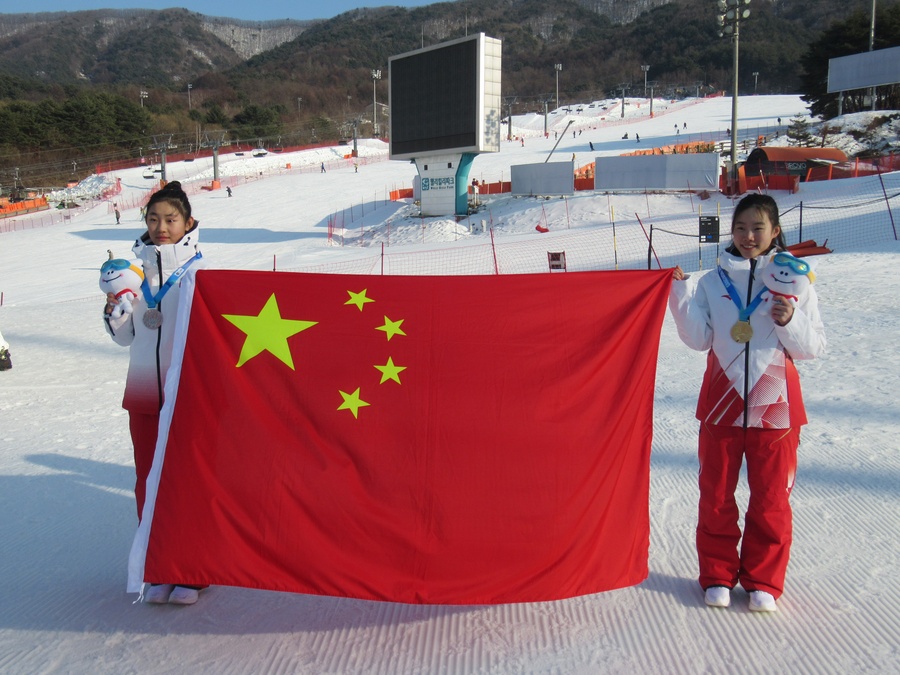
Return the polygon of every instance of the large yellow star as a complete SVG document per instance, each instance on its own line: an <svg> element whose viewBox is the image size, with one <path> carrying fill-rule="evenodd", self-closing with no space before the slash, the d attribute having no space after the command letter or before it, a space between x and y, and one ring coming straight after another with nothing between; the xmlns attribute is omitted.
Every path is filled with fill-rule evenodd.
<svg viewBox="0 0 900 675"><path fill-rule="evenodd" d="M381 326L376 328L376 330L380 330L385 332L389 342L393 336L396 335L406 336L406 333L400 328L404 320L402 319L395 321L390 320L387 316L384 317L385 323Z"/></svg>
<svg viewBox="0 0 900 675"><path fill-rule="evenodd" d="M363 289L360 293L355 293L349 290L348 292L350 299L343 304L348 305L356 305L360 311L363 311L363 306L367 303L374 302L374 300L366 297L367 289Z"/></svg>
<svg viewBox="0 0 900 675"><path fill-rule="evenodd" d="M399 373L407 368L403 366L398 366L394 364L391 357L390 357L385 365L375 365L374 367L382 373L380 384L385 382L388 380L393 380L400 384Z"/></svg>
<svg viewBox="0 0 900 675"><path fill-rule="evenodd" d="M317 324L319 322L282 319L274 292L257 316L223 314L222 316L246 334L237 366L237 368L264 351L268 351L293 370L294 365L287 339L292 336Z"/></svg>
<svg viewBox="0 0 900 675"><path fill-rule="evenodd" d="M358 418L358 411L360 407L370 406L370 403L363 401L360 397L360 388L359 387L351 394L338 390L344 400L342 404L338 408L338 410L350 409L355 418Z"/></svg>

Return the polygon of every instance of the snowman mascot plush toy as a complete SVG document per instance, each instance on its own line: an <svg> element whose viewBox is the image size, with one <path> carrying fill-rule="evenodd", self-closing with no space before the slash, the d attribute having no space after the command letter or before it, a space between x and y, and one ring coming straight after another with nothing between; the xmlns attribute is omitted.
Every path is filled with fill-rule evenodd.
<svg viewBox="0 0 900 675"><path fill-rule="evenodd" d="M796 307L799 299L815 280L815 275L808 262L787 252L779 252L774 255L772 260L765 270L763 282L767 289L767 293L763 297L764 302L768 303L776 296L781 296Z"/></svg>
<svg viewBox="0 0 900 675"><path fill-rule="evenodd" d="M114 318L118 318L124 313L129 314L133 312L132 300L136 298L144 279L144 273L138 262L115 258L109 253L110 258L102 265L99 284L101 290L106 294L113 293L118 302L109 315Z"/></svg>

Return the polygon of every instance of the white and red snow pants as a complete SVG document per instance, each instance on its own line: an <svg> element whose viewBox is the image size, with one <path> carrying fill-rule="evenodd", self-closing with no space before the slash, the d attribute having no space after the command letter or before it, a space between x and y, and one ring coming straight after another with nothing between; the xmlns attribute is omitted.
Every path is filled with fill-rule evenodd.
<svg viewBox="0 0 900 675"><path fill-rule="evenodd" d="M699 561L699 582L704 589L718 585L732 588L739 582L746 591L760 590L770 592L776 599L782 595L792 540L792 514L789 498L796 474L800 428L782 429L741 428L701 423L699 438L699 514L696 538ZM750 497L744 520L743 538L739 524L739 510L735 497L742 461L745 456Z"/></svg>

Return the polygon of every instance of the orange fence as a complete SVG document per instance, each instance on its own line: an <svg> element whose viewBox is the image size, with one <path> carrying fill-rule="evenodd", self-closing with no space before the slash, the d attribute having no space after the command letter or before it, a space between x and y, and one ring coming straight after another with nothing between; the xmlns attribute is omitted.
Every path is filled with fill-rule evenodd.
<svg viewBox="0 0 900 675"><path fill-rule="evenodd" d="M738 168L737 186L732 186L728 170L723 167L719 182L720 190L726 194L742 194L747 191L785 190L794 193L799 191L801 181L820 181L862 177L887 173L900 170L900 154L890 153L884 156L864 159L859 158L846 162L808 168L805 176L784 174L769 174L745 175L745 169L743 165Z"/></svg>
<svg viewBox="0 0 900 675"><path fill-rule="evenodd" d="M700 141L687 143L648 148L625 153L621 156L665 155L663 154L689 154L708 153L716 151L716 144L712 142Z"/></svg>
<svg viewBox="0 0 900 675"><path fill-rule="evenodd" d="M0 198L0 218L2 218L44 210L50 208L45 196L13 202L5 198Z"/></svg>
<svg viewBox="0 0 900 675"><path fill-rule="evenodd" d="M498 181L500 182L488 183L483 182L478 184L478 189L479 195L498 194L511 192L511 182L507 181ZM406 188L404 189L392 190L390 193L390 200L395 201L406 198L410 199L414 198L414 188ZM468 190L468 194L474 194L473 186L469 185Z"/></svg>
<svg viewBox="0 0 900 675"><path fill-rule="evenodd" d="M507 181L506 182L500 181L501 182L489 183L481 182L478 186L480 195L491 194L511 193L511 182ZM473 193L471 185L469 188L469 194Z"/></svg>
<svg viewBox="0 0 900 675"><path fill-rule="evenodd" d="M752 191L783 190L793 193L799 192L800 176L796 175L758 175L754 176L747 176L745 184L746 189Z"/></svg>
<svg viewBox="0 0 900 675"><path fill-rule="evenodd" d="M397 201L406 198L410 198L410 199L414 197L414 192L413 188L404 188L406 189L401 189L390 191L390 201Z"/></svg>
<svg viewBox="0 0 900 675"><path fill-rule="evenodd" d="M900 170L900 154L890 153L884 156L864 159L859 158L846 162L825 166L817 166L809 168L805 177L805 181L830 180L844 178L854 178Z"/></svg>

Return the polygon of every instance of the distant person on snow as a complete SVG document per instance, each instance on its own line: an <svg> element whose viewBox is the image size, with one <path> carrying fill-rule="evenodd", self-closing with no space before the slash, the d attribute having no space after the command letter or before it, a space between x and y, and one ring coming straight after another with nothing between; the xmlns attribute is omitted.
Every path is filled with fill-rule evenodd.
<svg viewBox="0 0 900 675"><path fill-rule="evenodd" d="M320 171L321 173L325 173L326 171L325 166L323 161L320 166Z"/></svg>
<svg viewBox="0 0 900 675"><path fill-rule="evenodd" d="M228 197L232 197L232 188L229 186L226 187L226 192Z"/></svg>
<svg viewBox="0 0 900 675"><path fill-rule="evenodd" d="M731 590L738 582L749 593L750 611L776 612L776 600L782 595L792 540L792 516L789 498L796 472L800 429L807 421L795 359L814 359L825 352L826 340L809 263L787 254L776 202L769 195L751 194L741 200L734 211L731 229L733 241L721 257L717 269L692 278L675 266L669 304L679 335L688 347L709 353L695 416L700 420L699 445L699 511L696 540L699 562L699 582L705 593L705 603L712 607L729 607ZM735 490L745 460L750 496L741 534ZM766 289L774 285L780 292Z"/></svg>
<svg viewBox="0 0 900 675"><path fill-rule="evenodd" d="M190 203L179 182L174 180L151 196L146 209L146 231L135 242L131 252L142 262L145 277L141 295L133 300L133 311L113 319L112 312L119 301L113 293L108 294L104 312L105 328L117 344L131 348L123 405L128 410L136 473L135 495L139 521L142 517L146 490L146 482L153 461L166 380L175 341L175 320L181 299L183 274L193 274L202 264L198 243L198 222L192 217ZM147 603L188 605L197 602L200 587L153 583L143 597Z"/></svg>

